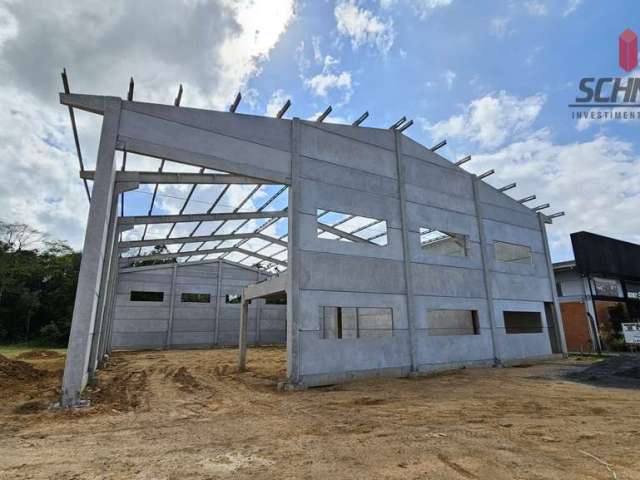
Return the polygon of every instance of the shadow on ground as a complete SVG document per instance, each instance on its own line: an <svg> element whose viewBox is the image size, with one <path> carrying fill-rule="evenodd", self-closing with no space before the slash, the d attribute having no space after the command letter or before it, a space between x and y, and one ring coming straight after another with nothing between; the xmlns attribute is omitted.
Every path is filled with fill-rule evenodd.
<svg viewBox="0 0 640 480"><path fill-rule="evenodd" d="M602 387L622 388L633 389L640 389L640 355L636 354L621 354L620 356L610 357L602 361L593 364L584 369L577 371L572 371L565 374L565 378L574 381Z"/></svg>

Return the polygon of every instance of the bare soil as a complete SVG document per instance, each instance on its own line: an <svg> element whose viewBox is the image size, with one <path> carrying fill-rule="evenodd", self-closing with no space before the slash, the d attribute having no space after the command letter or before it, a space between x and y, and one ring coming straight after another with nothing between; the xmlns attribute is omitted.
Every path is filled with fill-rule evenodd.
<svg viewBox="0 0 640 480"><path fill-rule="evenodd" d="M492 479L640 479L640 390L593 386L568 380L566 375L586 368L587 361L564 360L521 368L470 369L415 379L377 379L303 391L278 392L276 385L285 375L285 350L277 348L249 349L249 372L237 373L235 350L222 350L116 353L109 367L100 372L97 385L86 390L93 406L81 410L53 411L46 409L57 398L64 358L34 358L28 362L39 374L19 380L0 378L0 479L114 479L313 478Z"/></svg>

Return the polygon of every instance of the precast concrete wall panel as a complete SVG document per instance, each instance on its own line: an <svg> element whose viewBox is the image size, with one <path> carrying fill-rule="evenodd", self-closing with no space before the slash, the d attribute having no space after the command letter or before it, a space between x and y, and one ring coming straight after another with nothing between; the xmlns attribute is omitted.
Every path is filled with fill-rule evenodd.
<svg viewBox="0 0 640 480"><path fill-rule="evenodd" d="M476 199L473 176L405 136L400 136L401 154L388 141L395 133L380 132L380 141L374 141L374 128L358 135L346 128L309 125L300 121L296 176L292 182L299 187L294 219L299 222L298 242L293 252L299 268L295 284L299 290L299 303L293 314L298 336L296 359L300 382L311 385L329 383L362 375L399 374L412 369L420 371L455 365L492 363L503 356L506 360L547 355L551 353L547 329L538 334L512 335L495 325L505 305L516 305L523 310L544 312L544 303L552 300L543 239L537 214L508 196L481 182ZM393 333L384 337L337 339L323 338L320 309L324 307L379 307L393 309ZM319 209L379 219L387 222L388 245L380 247L360 242L344 242L318 238L316 214ZM435 309L472 310L477 324L477 334L451 335L429 335L428 312ZM465 254L458 256L435 254L421 247L420 227L465 236ZM496 240L530 247L532 259L530 264L496 262L493 251Z"/></svg>
<svg viewBox="0 0 640 480"><path fill-rule="evenodd" d="M218 293L218 262L196 265L181 264L176 267L175 284L172 283L174 264L163 266L141 267L124 271L119 276L112 343L114 348L138 349L153 348L198 348L216 346L236 346L238 342L240 305L226 303L226 295L240 295L244 286L266 278L264 273L223 262L220 268L221 275ZM265 300L254 300L249 307L249 344L261 343L263 336L267 344L284 344L286 340L286 305L265 305ZM161 291L165 294L162 302L131 302L130 295L131 290L150 291ZM195 302L181 301L184 293L209 294L209 302ZM257 328L258 317L262 325ZM173 291L173 313L171 308Z"/></svg>

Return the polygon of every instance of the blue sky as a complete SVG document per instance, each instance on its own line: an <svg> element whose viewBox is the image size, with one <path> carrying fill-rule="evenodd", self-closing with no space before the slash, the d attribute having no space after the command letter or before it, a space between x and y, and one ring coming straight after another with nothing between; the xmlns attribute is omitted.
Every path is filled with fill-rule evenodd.
<svg viewBox="0 0 640 480"><path fill-rule="evenodd" d="M405 134L429 146L446 137L448 145L438 152L452 160L473 154L468 170L476 173L493 168L498 172L486 181L498 186L517 180L519 188L509 193L518 198L534 193L539 197L529 205L551 202L550 212L567 211L548 228L554 260L572 258L568 233L582 229L640 243L640 161L637 142L638 121L579 122L571 118L568 106L576 96L578 81L585 76L627 76L618 66L618 35L628 27L640 33L640 4L634 1L604 2L585 0L478 1L444 0L365 0L251 2L210 1L154 2L154 18L147 17L144 3L115 2L108 10L98 3L68 4L54 12L47 2L29 4L0 0L0 74L5 78L4 101L11 107L0 117L1 139L0 203L7 221L22 219L79 248L86 215L86 202L77 170L66 112L56 102L60 68L66 65L75 92L125 95L130 74L136 79L136 100L171 102L179 82L185 85L184 106L225 109L239 90L244 97L238 112L273 115L289 97L293 103L286 116L311 117L332 104L331 122L351 122L366 110L371 114L363 125L386 127L404 115L416 122ZM81 137L90 168L100 126L92 116L80 114ZM185 189L167 189L156 213L177 209ZM128 195L126 213L147 213L149 194ZM205 206L219 192L213 188L197 191L191 212ZM43 183L36 188L29 181L29 169L43 169ZM12 157L28 164L23 170L12 168ZM244 191L229 192L229 201L236 201ZM156 163L140 161L140 166L155 168ZM34 200L56 208L34 207Z"/></svg>

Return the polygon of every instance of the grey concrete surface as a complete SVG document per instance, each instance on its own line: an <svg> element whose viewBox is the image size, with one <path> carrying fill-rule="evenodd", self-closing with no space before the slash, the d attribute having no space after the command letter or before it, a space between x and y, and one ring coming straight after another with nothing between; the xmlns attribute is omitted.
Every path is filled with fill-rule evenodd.
<svg viewBox="0 0 640 480"><path fill-rule="evenodd" d="M546 311L557 311L545 227L549 220L399 132L382 129L263 117L119 100L109 97L63 94L60 101L66 105L104 115L103 133L81 269L64 384L64 397L70 405L78 400L89 370L88 353L96 338L101 339L96 352L108 352L113 348L183 348L238 344L239 335L246 335L247 344L286 341L288 382L315 386L370 375L399 375L465 365L478 365L545 357L552 354L550 336L560 319L546 318ZM224 294L242 294L243 288L261 280L258 273L226 264L196 265L173 267L143 267L102 275L102 265L110 265L107 228L115 177L113 151L120 150L289 186L288 208L276 216L288 215L287 273L280 281L287 292L287 307L254 299L246 306L224 304ZM384 330L382 336L355 338L325 338L319 307L391 308L393 328ZM384 246L319 238L317 217L318 209L385 220L388 243ZM429 335L431 310L472 309L479 325L475 334ZM466 256L451 256L420 245L421 227L465 235ZM506 334L503 311L539 312L543 322L542 333ZM530 248L530 261L505 263L495 258L496 241L516 244ZM118 226L194 220L194 215L126 217L118 221ZM155 289L166 293L163 302L130 302L131 289ZM179 296L183 293L210 293L212 303L184 305ZM256 213L242 212L226 214L200 214L199 221L227 218L258 218ZM103 315L94 330L96 298L105 290ZM261 286L248 288L259 295Z"/></svg>
<svg viewBox="0 0 640 480"><path fill-rule="evenodd" d="M127 269L121 272L118 284L112 343L113 349L188 348L200 348L218 346L238 346L240 304L226 304L226 295L231 294L241 295L244 287L267 279L267 275L250 268L231 264L224 261L213 261L201 265L171 264ZM248 308L247 337L249 344L286 344L286 305L268 305L264 299L254 299ZM164 292L163 302L130 301L130 291L143 291ZM201 293L210 295L210 303L182 302L182 293Z"/></svg>

